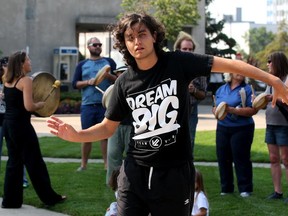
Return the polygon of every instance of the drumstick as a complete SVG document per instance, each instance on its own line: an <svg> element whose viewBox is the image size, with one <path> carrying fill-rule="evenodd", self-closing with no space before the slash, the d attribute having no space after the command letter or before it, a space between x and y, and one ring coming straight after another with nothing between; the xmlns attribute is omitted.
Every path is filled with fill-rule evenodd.
<svg viewBox="0 0 288 216"><path fill-rule="evenodd" d="M104 91L97 86L94 87L103 94L104 94Z"/></svg>
<svg viewBox="0 0 288 216"><path fill-rule="evenodd" d="M44 102L49 98L53 91L61 85L61 82L59 80L55 80L54 84L53 84L51 89L49 93L45 98L43 101Z"/></svg>
<svg viewBox="0 0 288 216"><path fill-rule="evenodd" d="M253 95L252 98L252 103L254 101L255 97L256 97L255 92L253 85L249 85L251 86L252 94Z"/></svg>
<svg viewBox="0 0 288 216"><path fill-rule="evenodd" d="M213 102L215 108L216 106L216 102L215 95L212 95L213 99Z"/></svg>
<svg viewBox="0 0 288 216"><path fill-rule="evenodd" d="M252 93L255 97L255 93L253 85L249 85L251 86Z"/></svg>

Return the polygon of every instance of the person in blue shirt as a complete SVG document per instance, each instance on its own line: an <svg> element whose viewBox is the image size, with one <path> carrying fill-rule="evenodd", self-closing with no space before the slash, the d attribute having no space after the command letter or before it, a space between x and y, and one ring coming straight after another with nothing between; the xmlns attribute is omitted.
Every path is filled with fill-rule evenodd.
<svg viewBox="0 0 288 216"><path fill-rule="evenodd" d="M252 164L250 157L251 146L253 141L255 124L252 116L256 114L257 110L252 107L252 90L245 80L247 81L244 76L237 74L224 73L226 84L222 85L216 92L215 96L216 106L223 102L227 103L226 110L227 114L223 120L218 120L216 132L216 149L220 175L221 191L221 195L225 195L234 192L233 163L234 163L237 180L238 189L241 197L249 197L253 191L253 183ZM216 107L213 107L213 113L215 114Z"/></svg>
<svg viewBox="0 0 288 216"><path fill-rule="evenodd" d="M102 92L95 88L95 78L98 72L106 65L110 66L110 71L114 71L116 68L116 64L113 59L101 56L102 48L102 44L98 38L92 36L87 42L87 47L90 53L90 58L82 61L77 65L72 83L73 87L76 89L81 89L82 100L81 105L81 123L82 129L86 129L96 124L101 122L104 118L105 109L102 105L103 92ZM76 171L81 171L86 170L89 156L92 149L92 142L82 142L82 158L81 165ZM116 76L106 70L105 79L96 86L103 91L104 91L116 80ZM104 162L105 170L107 167L107 139L102 139L104 140L100 140L101 149Z"/></svg>

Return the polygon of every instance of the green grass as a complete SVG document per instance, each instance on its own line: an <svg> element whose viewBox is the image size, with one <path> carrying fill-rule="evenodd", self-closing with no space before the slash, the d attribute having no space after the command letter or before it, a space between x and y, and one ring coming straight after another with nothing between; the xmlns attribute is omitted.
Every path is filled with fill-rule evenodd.
<svg viewBox="0 0 288 216"><path fill-rule="evenodd" d="M63 203L50 208L50 210L76 216L104 216L107 207L115 200L113 191L105 185L105 172L103 169L103 164L90 163L87 170L79 173L75 171L79 165L78 163L47 163L47 164L53 187L57 192L67 195L68 199ZM220 192L219 173L217 167L195 166L203 173L205 186L207 192L210 205L210 215L215 216L234 216L247 215L252 216L256 215L271 216L275 215L280 216L287 214L287 206L281 201L271 201L265 200L265 197L273 191L270 169L264 168L253 168L254 180L254 192L252 196L248 198L241 198L237 191L232 195L221 197ZM39 138L41 145L43 156L48 157L59 157L80 158L80 144L66 142L54 137ZM216 161L215 148L215 131L197 132L196 138L195 155L195 161ZM264 141L264 129L257 129L255 132L254 142L252 146L252 158L253 162L268 162L268 156L267 147ZM35 193L31 185L29 188L24 190L24 203L42 208L43 206ZM92 158L101 158L99 145L96 142L93 147ZM4 160L1 165L0 182L0 187L3 188L3 179L6 163ZM286 196L287 194L287 184L283 175L283 187ZM2 196L2 188L0 194ZM5 146L4 153L6 154Z"/></svg>

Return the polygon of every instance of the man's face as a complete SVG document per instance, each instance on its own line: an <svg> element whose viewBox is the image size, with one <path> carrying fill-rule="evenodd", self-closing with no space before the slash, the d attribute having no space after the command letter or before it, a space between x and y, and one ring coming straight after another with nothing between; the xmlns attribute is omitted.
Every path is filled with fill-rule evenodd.
<svg viewBox="0 0 288 216"><path fill-rule="evenodd" d="M187 40L183 40L180 45L180 51L185 52L192 52L194 51L194 47L192 41Z"/></svg>
<svg viewBox="0 0 288 216"><path fill-rule="evenodd" d="M126 30L124 34L125 42L127 48L130 53L135 59L136 61L138 60L145 59L151 55L151 54L155 54L154 45L155 41L155 37L151 34L148 28L143 24L141 24L137 23L130 28Z"/></svg>
<svg viewBox="0 0 288 216"><path fill-rule="evenodd" d="M90 52L91 56L100 56L100 55L102 51L102 43L99 43L101 42L97 39L92 39L90 43L89 43L87 47Z"/></svg>

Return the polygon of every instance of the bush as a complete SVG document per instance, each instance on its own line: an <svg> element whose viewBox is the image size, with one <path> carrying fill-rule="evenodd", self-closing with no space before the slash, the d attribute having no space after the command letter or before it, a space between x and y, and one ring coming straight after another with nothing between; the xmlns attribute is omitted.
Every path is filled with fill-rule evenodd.
<svg viewBox="0 0 288 216"><path fill-rule="evenodd" d="M55 113L56 114L78 114L80 113L81 101L81 93L78 91L74 91L72 92L61 92L60 101L59 105Z"/></svg>

